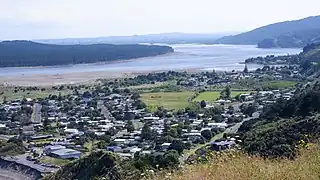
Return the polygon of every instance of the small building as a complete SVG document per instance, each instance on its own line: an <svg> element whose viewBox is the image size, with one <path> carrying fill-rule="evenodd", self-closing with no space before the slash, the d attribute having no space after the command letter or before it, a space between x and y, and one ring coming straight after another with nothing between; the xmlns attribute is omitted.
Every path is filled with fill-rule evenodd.
<svg viewBox="0 0 320 180"><path fill-rule="evenodd" d="M116 152L121 152L122 150L123 149L119 146L108 146L106 147L107 151Z"/></svg>
<svg viewBox="0 0 320 180"><path fill-rule="evenodd" d="M163 150L166 150L170 147L171 143L163 143L161 146L162 151Z"/></svg>
<svg viewBox="0 0 320 180"><path fill-rule="evenodd" d="M44 152L47 154L49 154L55 151L63 149L66 149L66 147L61 145L51 145L44 147Z"/></svg>
<svg viewBox="0 0 320 180"><path fill-rule="evenodd" d="M144 117L143 119L146 121L155 121L161 119L159 117L155 117L152 116L148 117Z"/></svg>
<svg viewBox="0 0 320 180"><path fill-rule="evenodd" d="M64 148L66 149L62 149L51 152L50 155L53 155L51 156L59 158L64 159L76 159L80 158L81 154L81 152L76 150L70 149Z"/></svg>
<svg viewBox="0 0 320 180"><path fill-rule="evenodd" d="M225 128L229 125L226 123L208 123L207 126L211 128Z"/></svg>
<svg viewBox="0 0 320 180"><path fill-rule="evenodd" d="M76 129L66 129L63 131L67 134L77 134L80 132Z"/></svg>
<svg viewBox="0 0 320 180"><path fill-rule="evenodd" d="M213 142L211 145L211 149L217 151L226 150L224 149L229 149L237 144L233 141L222 141L220 142Z"/></svg>
<svg viewBox="0 0 320 180"><path fill-rule="evenodd" d="M39 135L30 137L30 140L38 140L52 138L53 136L49 134L50 135Z"/></svg>
<svg viewBox="0 0 320 180"><path fill-rule="evenodd" d="M114 142L119 145L121 144L125 144L129 142L128 141L127 139L114 139Z"/></svg>
<svg viewBox="0 0 320 180"><path fill-rule="evenodd" d="M29 126L23 126L22 131L23 135L28 136L33 136L35 134L34 127L35 126L31 125Z"/></svg>

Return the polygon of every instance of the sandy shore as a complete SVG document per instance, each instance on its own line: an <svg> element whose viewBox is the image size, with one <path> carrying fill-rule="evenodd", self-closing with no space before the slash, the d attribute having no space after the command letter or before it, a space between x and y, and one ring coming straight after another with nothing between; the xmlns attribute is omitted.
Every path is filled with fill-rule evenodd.
<svg viewBox="0 0 320 180"><path fill-rule="evenodd" d="M131 72L107 72L103 71L99 72L94 72L72 73L60 74L46 75L42 74L32 75L27 75L5 76L0 76L0 84L7 86L50 86L66 84L90 83L91 83L98 79L107 78L111 79L112 78L119 78L132 77L141 74L146 74L152 72L164 72L162 71L136 71L132 70ZM180 70L178 71L197 72L202 71L199 69L188 69L184 70Z"/></svg>

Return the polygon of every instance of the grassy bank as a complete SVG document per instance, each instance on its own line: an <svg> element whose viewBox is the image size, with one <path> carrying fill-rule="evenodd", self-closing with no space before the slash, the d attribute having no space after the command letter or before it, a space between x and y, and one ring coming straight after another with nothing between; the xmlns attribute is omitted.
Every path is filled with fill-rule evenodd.
<svg viewBox="0 0 320 180"><path fill-rule="evenodd" d="M294 160L283 159L273 160L249 156L243 153L237 152L232 152L214 155L214 161L208 163L188 166L184 170L173 173L164 173L156 177L155 179L160 180L165 179L180 180L199 179L204 180L219 179L223 180L227 179L248 180L275 180L284 179L288 180L295 179L306 179L311 180L316 179L320 179L320 145L314 145L309 149L302 150L299 156Z"/></svg>

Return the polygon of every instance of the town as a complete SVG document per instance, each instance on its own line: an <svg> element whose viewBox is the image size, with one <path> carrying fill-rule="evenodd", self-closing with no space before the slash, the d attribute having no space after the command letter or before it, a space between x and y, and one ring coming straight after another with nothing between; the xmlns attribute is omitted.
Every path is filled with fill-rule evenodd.
<svg viewBox="0 0 320 180"><path fill-rule="evenodd" d="M121 79L100 79L91 85L60 85L45 89L38 88L8 87L15 93L22 91L29 91L33 94L53 88L57 93L35 98L25 96L20 99L10 99L4 96L0 106L0 136L2 145L0 151L3 160L20 164L34 169L43 175L57 171L62 166L75 159L88 155L94 151L102 150L112 152L124 159L130 159L146 156L160 156L165 160L169 153L178 153L178 159L170 159L171 163L179 164L184 162L199 149L206 147L214 151L226 149L236 146L241 141L235 136L228 136L236 133L243 122L257 118L264 107L273 103L280 99L289 99L294 96L296 86L302 86L312 80L299 73L298 66L266 66L250 72L246 66L243 71L221 72L203 72L191 73L174 71L144 74L133 77ZM161 163L164 167L168 164Z"/></svg>

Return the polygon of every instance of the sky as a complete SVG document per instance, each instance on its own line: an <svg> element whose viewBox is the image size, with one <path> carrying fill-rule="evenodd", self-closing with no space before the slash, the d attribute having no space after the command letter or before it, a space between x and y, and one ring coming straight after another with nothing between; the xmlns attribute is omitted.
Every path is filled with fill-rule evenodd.
<svg viewBox="0 0 320 180"><path fill-rule="evenodd" d="M243 32L249 30L265 25L277 22L299 19L310 16L320 15L320 0L206 0L0 0L0 40L25 39L42 39L65 38L116 36L150 34L174 32L199 33Z"/></svg>

